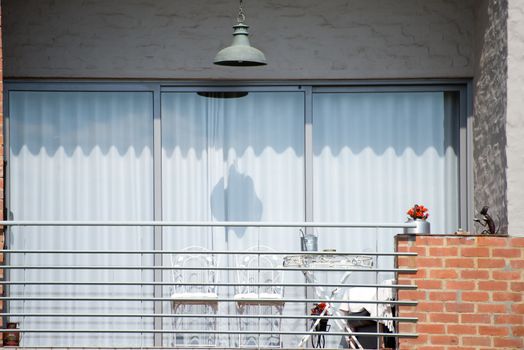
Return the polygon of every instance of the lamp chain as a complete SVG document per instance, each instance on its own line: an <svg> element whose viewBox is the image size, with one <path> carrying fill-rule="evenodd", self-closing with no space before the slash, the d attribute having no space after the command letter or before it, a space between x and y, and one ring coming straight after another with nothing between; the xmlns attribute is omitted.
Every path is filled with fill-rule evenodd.
<svg viewBox="0 0 524 350"><path fill-rule="evenodd" d="M239 11L238 15L237 20L238 23L242 23L244 22L246 17L245 16L243 9L243 0L239 0Z"/></svg>

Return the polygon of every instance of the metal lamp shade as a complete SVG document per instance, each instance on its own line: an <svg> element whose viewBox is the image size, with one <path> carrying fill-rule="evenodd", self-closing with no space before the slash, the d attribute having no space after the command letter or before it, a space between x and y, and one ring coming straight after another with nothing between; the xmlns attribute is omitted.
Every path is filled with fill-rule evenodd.
<svg viewBox="0 0 524 350"><path fill-rule="evenodd" d="M248 37L248 29L250 27L243 23L239 23L233 26L234 30L234 36L232 45L219 51L214 59L214 64L226 66L258 66L267 64L265 56L261 51L251 46Z"/></svg>

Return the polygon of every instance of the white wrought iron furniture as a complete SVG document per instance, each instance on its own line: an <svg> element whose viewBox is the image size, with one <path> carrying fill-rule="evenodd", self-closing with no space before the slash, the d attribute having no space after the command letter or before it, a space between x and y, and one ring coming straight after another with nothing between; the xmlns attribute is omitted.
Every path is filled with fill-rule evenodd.
<svg viewBox="0 0 524 350"><path fill-rule="evenodd" d="M173 325L176 330L191 329L205 329L216 332L217 326L217 319L212 315L217 313L218 307L218 287L213 284L217 282L217 258L208 250L201 247L193 246L185 249L179 254L175 254L171 256L173 291L171 295L171 300L173 313L178 314L210 315L210 317L189 317L173 318ZM204 346L216 346L218 342L217 335L212 333L204 334L176 333L172 346L189 346L193 347Z"/></svg>
<svg viewBox="0 0 524 350"><path fill-rule="evenodd" d="M343 288L338 287L330 291L323 287L318 286L319 281L314 271L307 270L311 268L345 268L352 269L357 268L368 269L373 267L374 263L373 257L362 255L331 255L327 254L319 255L307 254L293 255L284 257L284 266L291 267L304 267L303 273L307 282L317 286L314 289L316 298L326 300L327 306L320 316L327 316L328 311L332 316L342 316L341 312L338 305L329 301L335 300L339 294L343 291ZM357 339L353 334L354 331L342 319L333 319L335 325L339 330L348 332L348 336L346 336L346 341L351 348L362 348ZM339 284L345 284L347 279L351 276L351 270L344 273L340 279ZM311 334L306 334L300 341L297 347L301 347L311 338ZM310 327L309 332L314 332L321 318L318 318Z"/></svg>
<svg viewBox="0 0 524 350"><path fill-rule="evenodd" d="M236 256L237 282L234 298L238 313L242 315L272 315L277 314L282 315L285 302L284 303L283 271L272 269L282 267L282 255L271 255L272 248L265 246L258 246L247 249L254 252L251 254ZM258 330L275 331L275 334L239 334L239 347L282 347L282 342L280 334L282 324L281 319L275 318L244 319L240 317L239 326L241 331Z"/></svg>

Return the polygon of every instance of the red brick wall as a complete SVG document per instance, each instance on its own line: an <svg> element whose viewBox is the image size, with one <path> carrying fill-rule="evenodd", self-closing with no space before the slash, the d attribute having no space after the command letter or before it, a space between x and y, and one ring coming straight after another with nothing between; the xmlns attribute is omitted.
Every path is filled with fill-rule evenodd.
<svg viewBox="0 0 524 350"><path fill-rule="evenodd" d="M0 3L0 217L3 221L4 215L4 155L3 157L4 151L3 124L3 56L2 33L2 24L1 1ZM4 240L2 232L0 228L0 247L3 247ZM0 254L0 263L3 262L3 256L4 255ZM4 277L3 276L3 270L0 270L0 278Z"/></svg>
<svg viewBox="0 0 524 350"><path fill-rule="evenodd" d="M3 56L2 33L2 23L1 0L0 3L0 209L1 207L0 216L3 220L4 210L4 170L3 172L4 158L3 156L4 152L3 125ZM2 247L3 245L3 234L2 236Z"/></svg>
<svg viewBox="0 0 524 350"><path fill-rule="evenodd" d="M4 217L4 171L3 167L4 163L4 156L3 158L4 150L3 127L3 56L2 33L2 23L1 0L0 2L0 207L1 209L0 214L0 218L3 219ZM3 234L2 236L1 242L3 247Z"/></svg>
<svg viewBox="0 0 524 350"><path fill-rule="evenodd" d="M3 57L2 32L2 24L1 1L0 4L0 219L4 219L4 156L3 158L4 150L3 127ZM4 247L4 238L3 231L0 227L0 247ZM3 254L0 254L0 264L2 264L4 260L3 258ZM0 295L3 295L3 285L0 285ZM3 279L3 270L0 270L0 279ZM0 316L0 327L2 327L2 319ZM0 310L3 310L3 306L0 302Z"/></svg>
<svg viewBox="0 0 524 350"><path fill-rule="evenodd" d="M417 332L420 336L416 339L401 339L399 349L436 350L453 350L524 349L524 238L517 238L494 236L485 236L399 235L397 239L397 251L418 252L418 257L399 257L396 262L399 268L418 267L417 274L399 274L399 284L416 284L419 288L415 291L399 291L400 300L417 300L419 305L399 308L399 316L419 317L418 324L401 324L400 332Z"/></svg>

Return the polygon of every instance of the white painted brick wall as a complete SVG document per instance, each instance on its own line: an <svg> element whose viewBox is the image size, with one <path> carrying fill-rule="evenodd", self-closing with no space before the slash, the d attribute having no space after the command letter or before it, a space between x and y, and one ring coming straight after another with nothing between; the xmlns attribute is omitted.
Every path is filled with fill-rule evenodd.
<svg viewBox="0 0 524 350"><path fill-rule="evenodd" d="M508 207L509 233L517 235L524 235L524 0L509 0L508 27L508 75L507 88L508 92L507 101L507 122L506 126L507 140L507 155Z"/></svg>
<svg viewBox="0 0 524 350"><path fill-rule="evenodd" d="M247 20L252 30L252 43L265 52L270 66L259 68L237 69L212 66L212 59L219 49L230 44L238 3L232 0L3 0L5 19L5 75L9 77L74 77L105 78L236 79L240 78L261 79L339 79L458 77L472 77L474 70L472 40L474 28L474 0L245 0Z"/></svg>

